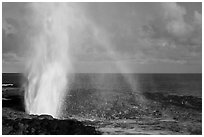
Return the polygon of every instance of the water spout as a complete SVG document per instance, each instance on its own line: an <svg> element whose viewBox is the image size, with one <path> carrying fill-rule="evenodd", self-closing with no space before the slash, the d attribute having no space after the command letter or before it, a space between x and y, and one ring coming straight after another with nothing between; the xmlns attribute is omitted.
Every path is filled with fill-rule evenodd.
<svg viewBox="0 0 204 137"><path fill-rule="evenodd" d="M68 83L67 75L68 75L71 69L71 62L69 58L69 37L67 33L66 26L66 13L67 8L65 4L53 3L32 3L31 5L33 12L33 16L34 20L33 27L37 27L41 29L32 37L33 40L30 45L32 50L32 54L28 58L27 69L28 85L25 92L25 104L27 113L32 114L48 114L54 117L59 118L60 114L63 98L66 92Z"/></svg>

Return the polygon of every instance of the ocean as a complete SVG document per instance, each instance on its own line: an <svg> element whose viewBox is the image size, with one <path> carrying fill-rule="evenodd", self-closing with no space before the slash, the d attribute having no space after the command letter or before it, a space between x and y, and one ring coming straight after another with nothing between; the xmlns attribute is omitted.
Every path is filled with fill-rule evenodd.
<svg viewBox="0 0 204 137"><path fill-rule="evenodd" d="M130 84L126 81L127 76L130 79L134 80L132 84L136 86L137 93L138 92L159 92L171 94L184 95L189 95L199 97L203 96L202 95L202 74L197 73L195 74L122 74L108 73L104 74L98 73L100 74L92 73L77 73L79 74L75 74L75 78L71 77L71 89L85 89L85 90L89 89L104 90L109 90L110 93L113 90L123 90L125 93L125 90L132 90ZM2 84L12 84L14 85L12 86L19 87L23 84L26 79L21 73L3 73L2 76Z"/></svg>

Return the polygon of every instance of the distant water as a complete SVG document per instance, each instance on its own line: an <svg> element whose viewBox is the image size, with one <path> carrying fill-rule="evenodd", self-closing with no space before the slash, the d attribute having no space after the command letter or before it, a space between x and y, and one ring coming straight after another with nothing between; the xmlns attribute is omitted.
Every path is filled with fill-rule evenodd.
<svg viewBox="0 0 204 137"><path fill-rule="evenodd" d="M176 94L181 95L188 95L201 97L202 95L202 74L122 74L124 75L118 74L77 74L75 77L74 88L82 88L86 89L95 88L113 90L132 90L130 86L126 80L125 77L129 77L127 78L135 80L130 82L135 82L136 87L138 92L160 92Z"/></svg>
<svg viewBox="0 0 204 137"><path fill-rule="evenodd" d="M134 79L135 84L137 88L137 92L159 92L172 94L183 95L189 95L199 97L203 96L202 95L202 74L122 74L124 75L118 74L111 74L105 73L107 74L83 73L77 73L79 74L75 74L75 78L72 77L72 82L69 90L73 90L80 89L89 90L87 89L93 90L93 89L102 91L106 90L110 91L112 90L116 90L126 92L123 90L132 90L130 86L124 77L129 77L130 79ZM22 74L18 73L3 73L2 76L2 84L8 84L12 83L16 87L20 87L25 80L25 79Z"/></svg>
<svg viewBox="0 0 204 137"><path fill-rule="evenodd" d="M2 73L2 84L13 84L14 87L20 87L23 83L25 80L25 79L21 73Z"/></svg>

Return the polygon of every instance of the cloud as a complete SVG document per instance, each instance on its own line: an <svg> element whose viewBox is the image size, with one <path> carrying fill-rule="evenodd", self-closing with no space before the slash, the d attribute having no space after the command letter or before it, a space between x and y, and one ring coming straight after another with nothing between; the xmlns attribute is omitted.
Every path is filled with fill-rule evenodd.
<svg viewBox="0 0 204 137"><path fill-rule="evenodd" d="M129 61L143 64L153 62L166 62L177 63L200 62L202 53L202 15L196 9L191 11L178 3L78 3L72 4L68 3L69 11L66 15L70 18L67 22L67 32L69 35L69 41L72 57L75 62L100 62ZM15 53L17 57L23 57L29 46L29 37L32 37L32 33L37 33L42 28L33 27L35 22L30 22L33 18L33 14L29 4L24 3L22 4L3 4L3 44L3 53ZM193 16L188 15L191 12ZM7 55L2 57L5 58Z"/></svg>
<svg viewBox="0 0 204 137"><path fill-rule="evenodd" d="M201 16L196 10L194 16L193 21L186 21L185 17L187 13L184 7L181 6L176 3L162 3L161 6L160 12L157 17L150 21L150 23L146 26L144 26L144 31L149 31L152 38L157 38L155 39L163 38L171 41L178 45L201 45L201 26L202 28L201 22L202 24L201 17Z"/></svg>
<svg viewBox="0 0 204 137"><path fill-rule="evenodd" d="M171 60L179 63L179 61L186 60L187 62L193 58L192 54L199 56L202 43L201 36L201 14L195 10L196 11L187 11L185 7L181 6L176 3L144 3L116 4L110 5L106 3L101 4L97 4L93 5L90 4L86 10L85 14L86 18L94 24L100 33L101 33L99 37L105 41L103 44L98 44L105 47L104 43L108 44L115 53L118 60L131 60L135 59L136 63L140 58L140 53L144 54L145 58L143 58L145 63L146 58L158 60ZM100 53L96 46L97 40L93 33L91 33L91 39L85 42L89 45L86 47L87 51L92 51L99 54L92 54L92 52L89 52L87 60L112 60L104 56L109 54ZM194 12L193 18L188 15L189 12ZM86 52L84 52L84 60L85 58ZM91 32L93 31L91 26Z"/></svg>
<svg viewBox="0 0 204 137"><path fill-rule="evenodd" d="M166 24L165 28L166 27L167 32L176 37L181 37L191 32L191 28L189 24L187 24L184 20L184 15L186 14L186 10L182 7L175 3L162 3L162 7L164 11L163 14L162 19L160 20Z"/></svg>

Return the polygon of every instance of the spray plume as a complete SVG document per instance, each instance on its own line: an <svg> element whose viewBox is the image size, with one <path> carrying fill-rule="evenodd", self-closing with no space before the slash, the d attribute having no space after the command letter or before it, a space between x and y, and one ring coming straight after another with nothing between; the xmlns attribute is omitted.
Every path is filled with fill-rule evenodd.
<svg viewBox="0 0 204 137"><path fill-rule="evenodd" d="M67 86L69 83L67 76L71 70L71 62L69 56L69 39L66 28L67 17L66 13L69 12L65 4L55 3L33 3L30 5L33 11L33 22L34 28L38 28L37 32L33 34L30 46L33 53L28 57L27 69L28 85L25 92L25 105L27 113L40 115L41 114L47 114L51 115L56 118L60 117L60 113L64 95L67 89Z"/></svg>
<svg viewBox="0 0 204 137"><path fill-rule="evenodd" d="M31 8L33 12L32 20L33 28L36 28L33 33L31 43L32 54L28 58L27 68L28 86L26 87L25 98L26 111L30 114L48 114L54 117L59 118L61 114L63 98L70 82L69 77L66 76L73 71L72 59L73 55L70 51L76 48L75 44L80 47L82 47L83 35L84 30L89 29L92 35L92 39L97 43L107 52L108 56L114 60L118 59L117 55L112 47L111 43L105 31L99 26L85 16L84 12L81 11L79 7L73 7L72 8L73 4L69 5L64 3L32 3ZM117 67L121 73L127 73L130 71L128 67L121 62L116 62ZM133 91L136 91L136 81L129 77L124 76Z"/></svg>

